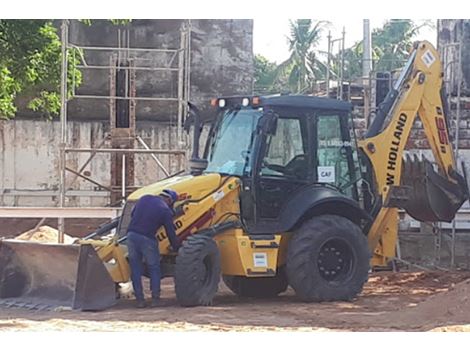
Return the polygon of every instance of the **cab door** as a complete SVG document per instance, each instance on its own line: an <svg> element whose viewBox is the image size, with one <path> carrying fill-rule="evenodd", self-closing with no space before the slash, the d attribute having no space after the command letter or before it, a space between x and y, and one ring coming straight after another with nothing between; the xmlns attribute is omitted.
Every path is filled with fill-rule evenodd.
<svg viewBox="0 0 470 352"><path fill-rule="evenodd" d="M256 220L276 220L282 208L289 198L303 186L312 181L312 157L310 145L309 130L310 121L307 115L301 112L279 114L276 130L273 134L266 137L266 142L259 159L258 174L256 185Z"/></svg>
<svg viewBox="0 0 470 352"><path fill-rule="evenodd" d="M316 153L315 163L316 173L316 182L321 183L326 183L334 186L339 189L342 193L358 201L357 182L360 178L359 165L355 145L354 129L352 127L352 122L348 118L349 115L345 113L325 112L317 112L315 120L315 137L314 137Z"/></svg>

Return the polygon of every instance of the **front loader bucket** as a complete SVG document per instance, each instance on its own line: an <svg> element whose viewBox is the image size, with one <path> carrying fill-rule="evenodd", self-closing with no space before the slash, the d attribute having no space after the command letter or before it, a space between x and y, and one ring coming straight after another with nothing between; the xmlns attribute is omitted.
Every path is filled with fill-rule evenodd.
<svg viewBox="0 0 470 352"><path fill-rule="evenodd" d="M406 191L398 203L399 207L403 208L408 214L418 221L429 222L434 222L438 221L451 222L462 205L469 197L469 193L467 183L464 177L454 171L451 175L456 182L450 181L435 171L432 164L424 158L420 161L415 155L413 161L408 155L403 164L402 188Z"/></svg>
<svg viewBox="0 0 470 352"><path fill-rule="evenodd" d="M116 300L115 285L102 262L91 245L78 245L50 244L12 240L0 240L0 304L41 309L60 307L66 307L83 310L102 310L115 304Z"/></svg>

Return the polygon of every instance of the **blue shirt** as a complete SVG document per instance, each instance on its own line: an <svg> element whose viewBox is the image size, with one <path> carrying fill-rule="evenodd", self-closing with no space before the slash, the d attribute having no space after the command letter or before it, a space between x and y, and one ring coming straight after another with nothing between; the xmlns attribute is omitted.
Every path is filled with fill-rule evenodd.
<svg viewBox="0 0 470 352"><path fill-rule="evenodd" d="M128 227L128 231L136 232L150 238L155 239L157 230L162 226L164 226L171 245L176 252L179 246L174 227L173 220L173 211L166 203L163 199L158 196L150 195L143 195L137 202L132 210L130 223Z"/></svg>

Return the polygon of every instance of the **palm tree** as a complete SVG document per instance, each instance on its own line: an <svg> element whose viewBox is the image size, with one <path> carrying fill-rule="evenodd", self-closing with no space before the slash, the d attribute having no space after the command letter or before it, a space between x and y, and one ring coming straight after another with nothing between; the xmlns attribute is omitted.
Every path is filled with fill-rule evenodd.
<svg viewBox="0 0 470 352"><path fill-rule="evenodd" d="M298 19L294 21L290 20L290 30L289 45L290 57L279 65L276 71L276 82L282 81L288 85L292 91L298 93L303 92L310 87L315 78L316 78L324 72L325 68L318 58L318 56L314 50L320 40L322 31L327 21L317 21L306 19Z"/></svg>
<svg viewBox="0 0 470 352"><path fill-rule="evenodd" d="M419 23L405 19L400 20L389 20L385 22L382 28L375 29L372 34L372 53L375 71L392 71L401 67L408 57L410 48L412 47L413 41L421 28L427 26L433 26L432 21L426 20ZM348 79L353 79L362 77L362 63L363 45L362 41L359 41L350 48L344 50L345 71L344 76ZM339 60L341 53L337 54L336 61ZM334 71L337 68L333 67Z"/></svg>
<svg viewBox="0 0 470 352"><path fill-rule="evenodd" d="M418 24L408 19L392 20L394 19L387 21L381 29L374 30L372 34L373 54L378 60L375 69L390 71L402 66L409 54L409 52L413 44L413 39L422 27L431 25L429 20Z"/></svg>

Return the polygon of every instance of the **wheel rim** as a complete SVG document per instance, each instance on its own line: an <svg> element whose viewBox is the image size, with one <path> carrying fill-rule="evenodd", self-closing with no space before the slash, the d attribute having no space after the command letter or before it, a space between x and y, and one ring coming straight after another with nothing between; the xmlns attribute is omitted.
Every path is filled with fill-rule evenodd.
<svg viewBox="0 0 470 352"><path fill-rule="evenodd" d="M354 263L354 254L349 244L345 240L336 238L325 241L320 248L319 254L317 260L317 264L319 272L323 279L331 283L340 283L348 280L352 275Z"/></svg>

